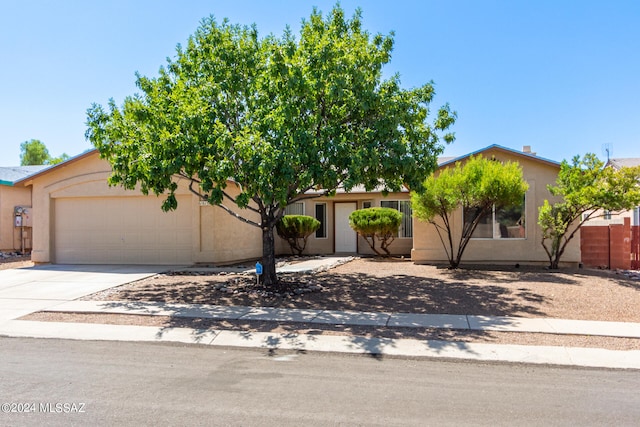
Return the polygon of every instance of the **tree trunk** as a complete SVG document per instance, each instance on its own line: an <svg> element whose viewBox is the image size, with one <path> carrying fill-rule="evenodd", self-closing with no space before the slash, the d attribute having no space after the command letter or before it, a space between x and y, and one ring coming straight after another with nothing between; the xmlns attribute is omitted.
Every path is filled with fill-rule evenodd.
<svg viewBox="0 0 640 427"><path fill-rule="evenodd" d="M376 248L375 243L375 234L373 235L362 235L370 247L375 253L378 256L383 256L383 254Z"/></svg>
<svg viewBox="0 0 640 427"><path fill-rule="evenodd" d="M564 247L561 248L561 236L555 236L552 244L552 248L550 258L550 269L555 270L559 269L559 261L564 249Z"/></svg>
<svg viewBox="0 0 640 427"><path fill-rule="evenodd" d="M277 285L278 281L276 273L275 256L275 250L274 227L268 224L262 226L263 254L262 260L263 266L263 273L261 277L261 282L266 286L272 287ZM266 224L264 220L262 224Z"/></svg>

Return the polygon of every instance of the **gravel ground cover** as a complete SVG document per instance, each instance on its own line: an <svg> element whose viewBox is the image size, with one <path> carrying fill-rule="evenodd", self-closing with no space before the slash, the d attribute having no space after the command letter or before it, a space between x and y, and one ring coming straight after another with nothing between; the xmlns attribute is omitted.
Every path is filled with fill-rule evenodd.
<svg viewBox="0 0 640 427"><path fill-rule="evenodd" d="M640 272L615 272L583 269L550 271L542 267L509 267L468 266L452 271L442 266L417 265L405 260L391 259L359 258L322 273L286 276L287 287L276 292L255 287L253 276L244 274L196 272L168 272L82 298L89 300L185 303L358 311L534 317L631 322L640 322ZM545 345L563 345L617 349L640 349L640 339L521 333L480 332L405 328L350 327L330 325L326 326L278 322L219 321L146 316L90 314L37 313L29 318L43 320L153 325L164 327L188 327L324 334L351 334L392 338L440 339L461 341Z"/></svg>

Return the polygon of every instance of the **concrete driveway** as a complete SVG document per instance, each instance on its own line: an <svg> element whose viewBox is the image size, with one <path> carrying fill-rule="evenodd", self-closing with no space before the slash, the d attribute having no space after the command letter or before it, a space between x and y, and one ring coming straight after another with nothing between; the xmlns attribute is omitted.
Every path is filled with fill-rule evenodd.
<svg viewBox="0 0 640 427"><path fill-rule="evenodd" d="M0 324L13 319L103 290L148 277L161 272L177 268L177 266L103 265L42 265L33 267L4 270L0 270Z"/></svg>

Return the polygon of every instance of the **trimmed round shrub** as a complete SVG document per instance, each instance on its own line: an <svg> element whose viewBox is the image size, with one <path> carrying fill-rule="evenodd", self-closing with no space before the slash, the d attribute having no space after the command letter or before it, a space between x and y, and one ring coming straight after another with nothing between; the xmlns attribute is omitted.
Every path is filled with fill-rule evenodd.
<svg viewBox="0 0 640 427"><path fill-rule="evenodd" d="M349 217L350 226L359 234L364 238L375 253L381 256L389 256L390 254L388 247L393 241L398 232L402 219L402 214L395 209L374 207L353 211ZM376 240L380 241L380 247L385 253L381 253L376 246Z"/></svg>
<svg viewBox="0 0 640 427"><path fill-rule="evenodd" d="M296 253L300 256L305 249L308 237L318 229L321 225L319 221L312 217L304 215L284 215L276 225L277 234L288 242L291 248L292 254Z"/></svg>

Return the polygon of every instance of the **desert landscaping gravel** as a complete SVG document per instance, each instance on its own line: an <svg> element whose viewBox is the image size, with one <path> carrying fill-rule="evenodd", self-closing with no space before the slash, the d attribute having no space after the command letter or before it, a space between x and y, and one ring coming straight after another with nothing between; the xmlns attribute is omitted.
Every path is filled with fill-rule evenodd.
<svg viewBox="0 0 640 427"><path fill-rule="evenodd" d="M582 269L565 269L550 271L543 267L487 266L468 266L452 271L443 266L417 265L405 260L390 259L359 258L322 273L287 276L288 288L275 293L255 288L252 275L202 272L168 272L82 298L88 300L131 301L279 307L286 308L444 314L460 314L632 322L640 322L640 274L636 272L616 272ZM72 321L96 323L136 324L166 327L188 327L237 330L373 336L389 338L408 338L539 345L594 347L625 350L640 349L640 339L523 333L483 332L403 328L324 326L278 322L219 321L146 316L95 314L37 313L28 317L35 320Z"/></svg>

